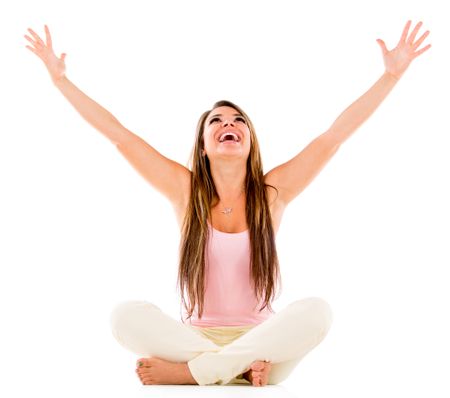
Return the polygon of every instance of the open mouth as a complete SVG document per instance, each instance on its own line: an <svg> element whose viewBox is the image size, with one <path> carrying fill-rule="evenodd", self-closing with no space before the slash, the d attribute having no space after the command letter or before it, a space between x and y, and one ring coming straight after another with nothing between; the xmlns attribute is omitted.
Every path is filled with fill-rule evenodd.
<svg viewBox="0 0 450 398"><path fill-rule="evenodd" d="M224 132L219 138L219 142L221 143L225 143L236 142L234 143L240 142L240 139L237 134L236 134L232 132Z"/></svg>

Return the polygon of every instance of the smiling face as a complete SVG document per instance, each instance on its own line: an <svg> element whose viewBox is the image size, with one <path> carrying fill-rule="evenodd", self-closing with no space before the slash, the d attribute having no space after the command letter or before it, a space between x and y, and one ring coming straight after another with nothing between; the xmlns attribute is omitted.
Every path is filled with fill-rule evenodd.
<svg viewBox="0 0 450 398"><path fill-rule="evenodd" d="M205 121L203 134L204 146L204 150L210 160L219 157L240 157L246 160L250 152L251 137L249 128L243 115L233 108L228 106L222 106L214 109L210 112Z"/></svg>

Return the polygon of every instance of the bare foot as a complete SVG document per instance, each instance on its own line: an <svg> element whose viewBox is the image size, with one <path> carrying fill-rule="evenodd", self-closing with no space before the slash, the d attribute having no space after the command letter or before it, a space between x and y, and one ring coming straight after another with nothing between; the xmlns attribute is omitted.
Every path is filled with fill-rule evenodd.
<svg viewBox="0 0 450 398"><path fill-rule="evenodd" d="M254 361L251 365L249 370L242 375L247 380L254 386L264 386L268 383L269 375L271 368L271 363L263 361Z"/></svg>
<svg viewBox="0 0 450 398"><path fill-rule="evenodd" d="M144 385L148 385L157 384L157 385L166 384L172 385L179 384L198 384L193 377L188 367L187 363L179 363L167 361L154 357L142 358L137 361L137 367L136 371L141 381Z"/></svg>

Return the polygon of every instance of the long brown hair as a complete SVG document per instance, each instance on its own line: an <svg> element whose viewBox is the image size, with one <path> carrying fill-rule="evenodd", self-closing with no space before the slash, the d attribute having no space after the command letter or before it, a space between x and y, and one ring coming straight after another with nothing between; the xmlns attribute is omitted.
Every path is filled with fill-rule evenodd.
<svg viewBox="0 0 450 398"><path fill-rule="evenodd" d="M208 221L211 217L211 203L219 198L211 174L208 156L201 156L204 145L203 133L206 119L212 110L218 107L225 106L231 107L238 111L244 118L250 131L251 145L246 167L245 189L246 193L246 219L249 230L251 253L251 278L258 302L264 300L260 311L266 307L272 312L271 302L275 297L278 288L281 284L281 279L273 229L266 189L269 185L264 183L263 170L259 147L254 127L249 118L241 108L229 101L222 100L214 104L212 109L207 111L202 114L197 125L196 138L190 159L191 177L191 190L189 202L182 228L180 246L180 258L177 285L181 292L182 303L187 311L188 319L192 316L194 309L198 304L198 317L202 317L204 305L205 281L205 247L208 240ZM187 292L188 301L184 300Z"/></svg>

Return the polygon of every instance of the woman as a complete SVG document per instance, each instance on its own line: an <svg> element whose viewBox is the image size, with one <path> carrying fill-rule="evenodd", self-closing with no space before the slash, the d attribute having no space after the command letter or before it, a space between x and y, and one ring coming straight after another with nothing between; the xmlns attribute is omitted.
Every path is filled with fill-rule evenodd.
<svg viewBox="0 0 450 398"><path fill-rule="evenodd" d="M28 29L33 38L24 36L33 46L26 46L44 62L54 84L84 118L109 139L145 179L170 200L175 210L181 231L180 258L178 279L184 311L182 323L170 318L155 305L141 301L125 302L117 307L111 317L114 337L125 347L143 357L138 360L136 372L143 384L211 384L250 383L255 386L279 383L287 377L303 357L323 340L331 325L332 315L329 305L322 299L314 297L296 301L275 315L271 308L280 280L275 238L285 208L312 180L336 152L340 146L376 109L395 85L413 60L432 46L419 48L430 32L425 32L416 40L422 22L418 23L409 34L412 21L408 21L396 47L390 52L383 41L378 39L384 59L385 71L370 89L346 109L326 132L316 138L294 158L263 175L258 143L252 123L243 110L229 101L219 101L199 119L190 170L163 156L139 137L123 127L116 118L77 88L65 75L64 53L58 58L54 53L49 29L45 25L46 43L33 31Z"/></svg>

